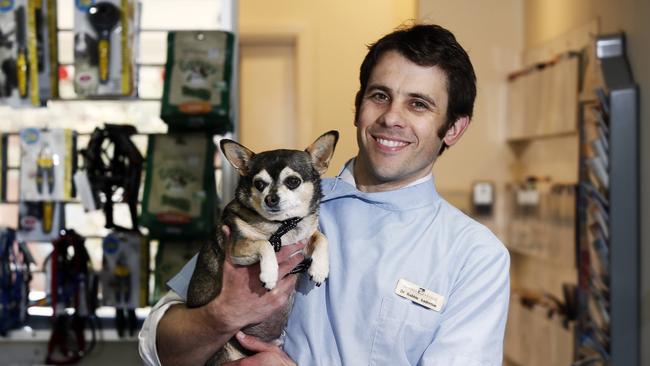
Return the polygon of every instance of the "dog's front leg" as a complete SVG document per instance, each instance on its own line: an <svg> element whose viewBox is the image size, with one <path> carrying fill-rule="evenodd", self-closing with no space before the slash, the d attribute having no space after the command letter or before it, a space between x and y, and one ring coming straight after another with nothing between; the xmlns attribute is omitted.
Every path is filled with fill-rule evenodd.
<svg viewBox="0 0 650 366"><path fill-rule="evenodd" d="M259 250L260 260L260 279L263 284L263 286L269 290L272 290L276 285L278 278L278 264L276 255L272 245L264 240L264 244L260 246L260 252Z"/></svg>
<svg viewBox="0 0 650 366"><path fill-rule="evenodd" d="M231 259L234 264L243 265L251 265L259 260L260 264L260 273L259 278L265 288L271 290L276 286L278 277L278 265L276 255L272 245L267 240L257 240L238 243L233 247L231 254Z"/></svg>
<svg viewBox="0 0 650 366"><path fill-rule="evenodd" d="M305 247L305 256L312 259L311 265L308 270L308 272L312 280L319 286L323 283L328 276L329 272L329 266L328 243L327 238L318 230L312 235L310 243Z"/></svg>

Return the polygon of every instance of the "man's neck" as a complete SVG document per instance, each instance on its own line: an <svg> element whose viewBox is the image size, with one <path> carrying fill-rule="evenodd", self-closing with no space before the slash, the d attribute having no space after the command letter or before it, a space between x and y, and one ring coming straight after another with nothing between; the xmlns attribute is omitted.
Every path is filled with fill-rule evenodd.
<svg viewBox="0 0 650 366"><path fill-rule="evenodd" d="M357 158L351 160L349 164L346 168L350 170L354 183L359 191L369 193L383 192L388 191L395 190L424 182L433 178L430 173L422 176L416 176L398 180L381 182L383 181L374 180L364 176L361 172L362 171L357 163Z"/></svg>

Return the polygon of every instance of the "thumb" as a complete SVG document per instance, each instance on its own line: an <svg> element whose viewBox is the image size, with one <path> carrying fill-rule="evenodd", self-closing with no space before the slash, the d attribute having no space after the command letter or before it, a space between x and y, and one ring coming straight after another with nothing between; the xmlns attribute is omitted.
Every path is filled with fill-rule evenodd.
<svg viewBox="0 0 650 366"><path fill-rule="evenodd" d="M240 344L247 350L259 353L260 352L270 351L276 348L277 346L265 342L254 336L244 334L244 333L240 331L236 333L236 337Z"/></svg>

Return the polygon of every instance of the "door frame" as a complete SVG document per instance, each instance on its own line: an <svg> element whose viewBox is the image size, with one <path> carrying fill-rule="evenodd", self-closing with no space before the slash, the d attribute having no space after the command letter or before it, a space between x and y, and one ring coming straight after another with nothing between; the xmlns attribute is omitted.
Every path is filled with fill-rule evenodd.
<svg viewBox="0 0 650 366"><path fill-rule="evenodd" d="M255 24L239 23L240 46L259 44L289 44L293 46L294 52L295 97L296 135L296 141L299 147L307 146L317 137L312 135L312 131L315 124L314 115L314 99L313 44L311 31L306 24L287 24L255 22Z"/></svg>

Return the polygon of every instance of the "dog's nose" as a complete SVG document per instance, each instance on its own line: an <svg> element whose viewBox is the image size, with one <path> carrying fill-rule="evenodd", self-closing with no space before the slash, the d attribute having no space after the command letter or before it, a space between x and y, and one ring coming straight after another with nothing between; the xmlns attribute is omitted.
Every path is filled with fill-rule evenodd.
<svg viewBox="0 0 650 366"><path fill-rule="evenodd" d="M279 201L279 199L278 195L274 194L270 194L265 197L265 202L267 206L272 208L278 205Z"/></svg>

